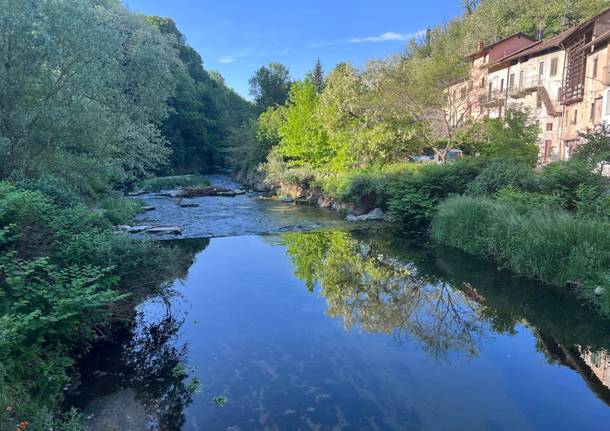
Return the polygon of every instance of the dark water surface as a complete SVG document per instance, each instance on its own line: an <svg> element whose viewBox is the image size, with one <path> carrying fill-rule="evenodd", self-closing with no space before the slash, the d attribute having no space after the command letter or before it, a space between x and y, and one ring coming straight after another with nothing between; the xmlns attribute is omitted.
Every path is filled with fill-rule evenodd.
<svg viewBox="0 0 610 431"><path fill-rule="evenodd" d="M91 406L125 413L128 398L143 406L150 420L131 429L204 430L610 430L610 391L606 351L610 346L610 324L563 292L498 271L488 264L445 249L426 249L413 244L408 237L386 229L351 232L337 227L323 231L282 233L266 236L249 235L177 242L193 259L184 279L175 281L176 297L164 300L152 300L140 305L140 322L125 330L122 342L97 346L81 364L82 385L72 391L70 401L100 417Z"/></svg>

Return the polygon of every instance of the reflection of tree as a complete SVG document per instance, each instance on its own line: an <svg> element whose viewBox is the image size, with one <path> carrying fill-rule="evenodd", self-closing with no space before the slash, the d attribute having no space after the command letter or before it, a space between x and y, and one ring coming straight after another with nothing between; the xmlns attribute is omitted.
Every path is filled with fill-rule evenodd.
<svg viewBox="0 0 610 431"><path fill-rule="evenodd" d="M92 346L91 350L79 361L75 368L80 376L80 385L75 385L73 393L68 393L64 404L65 408L75 407L82 409L95 399L116 393L126 388L132 388L154 422L153 429L161 431L180 430L185 423L184 410L192 401L192 396L198 387L197 379L189 379L188 368L185 364L187 349L186 344L177 344L178 335L182 322L172 315L168 297L175 295L173 280L184 278L193 262L197 253L207 246L209 240L184 240L176 243L166 242L168 246L174 247L174 259L161 269L162 275L158 281L160 287L154 292L158 301L165 306L163 316L154 321L146 321L132 309L121 314L132 317L127 321L124 316L112 328L112 333ZM138 301L148 296L140 295Z"/></svg>
<svg viewBox="0 0 610 431"><path fill-rule="evenodd" d="M423 346L435 355L443 355L452 349L476 355L478 341L482 333L482 325L478 320L476 302L469 299L444 282L432 283L430 279L420 276L414 267L380 253L370 243L355 240L349 232L319 232L308 234L286 234L282 237L295 268L295 275L304 280L310 291L317 281L328 304L327 312L331 317L341 316L347 329L357 325L368 331L390 334L400 339L410 335L421 341Z"/></svg>
<svg viewBox="0 0 610 431"><path fill-rule="evenodd" d="M180 430L185 421L183 411L192 401L192 383L187 383L188 374L184 365L184 361L187 350L187 345L176 346L174 342L182 323L173 318L170 313L159 321L146 325L141 325L125 348L123 353L124 377L127 386L135 388L139 397L145 404L149 413L156 418L161 430Z"/></svg>

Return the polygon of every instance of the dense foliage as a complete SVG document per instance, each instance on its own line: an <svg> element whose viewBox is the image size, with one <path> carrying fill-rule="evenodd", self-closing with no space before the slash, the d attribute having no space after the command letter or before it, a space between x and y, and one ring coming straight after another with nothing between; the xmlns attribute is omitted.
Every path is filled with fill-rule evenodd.
<svg viewBox="0 0 610 431"><path fill-rule="evenodd" d="M222 164L222 150L233 129L252 116L255 107L227 88L218 74L206 71L198 54L188 46L172 20L130 13L119 0L0 0L0 228L0 429L77 430L78 414L57 415L70 365L94 340L112 335L114 327L133 318L133 305L148 295L164 292L165 281L179 275L178 254L151 241L136 240L115 232L114 225L128 222L140 208L140 202L123 199L121 189L138 184L150 190L171 186L201 184L207 181L198 175L157 180L144 180L158 171L203 171Z"/></svg>

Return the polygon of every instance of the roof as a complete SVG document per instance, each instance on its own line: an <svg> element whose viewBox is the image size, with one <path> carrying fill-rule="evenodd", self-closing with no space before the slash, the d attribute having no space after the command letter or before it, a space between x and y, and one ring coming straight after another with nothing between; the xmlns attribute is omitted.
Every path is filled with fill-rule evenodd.
<svg viewBox="0 0 610 431"><path fill-rule="evenodd" d="M559 34L548 39L535 42L533 44L499 59L489 66L492 66L526 57L534 56L543 52L554 49L561 49L561 44L579 29L579 27L574 27L559 33Z"/></svg>
<svg viewBox="0 0 610 431"><path fill-rule="evenodd" d="M506 37L502 39L485 46L484 48L479 51L470 54L465 57L470 58L478 56L490 50L497 45L516 37L522 37L531 41L534 42L536 41L526 34L522 32L517 32Z"/></svg>

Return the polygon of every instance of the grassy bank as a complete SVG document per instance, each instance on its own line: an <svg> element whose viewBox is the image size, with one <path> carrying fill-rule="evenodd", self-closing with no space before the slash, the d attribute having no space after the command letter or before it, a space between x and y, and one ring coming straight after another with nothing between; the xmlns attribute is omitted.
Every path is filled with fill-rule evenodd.
<svg viewBox="0 0 610 431"><path fill-rule="evenodd" d="M610 223L603 220L578 217L563 210L547 211L538 208L522 212L513 205L484 197L459 196L448 199L440 204L432 223L431 236L437 242L458 248L468 253L493 259L501 265L519 274L534 278L556 286L564 286L569 282L578 283L579 291L586 296L599 302L604 310L610 310Z"/></svg>

